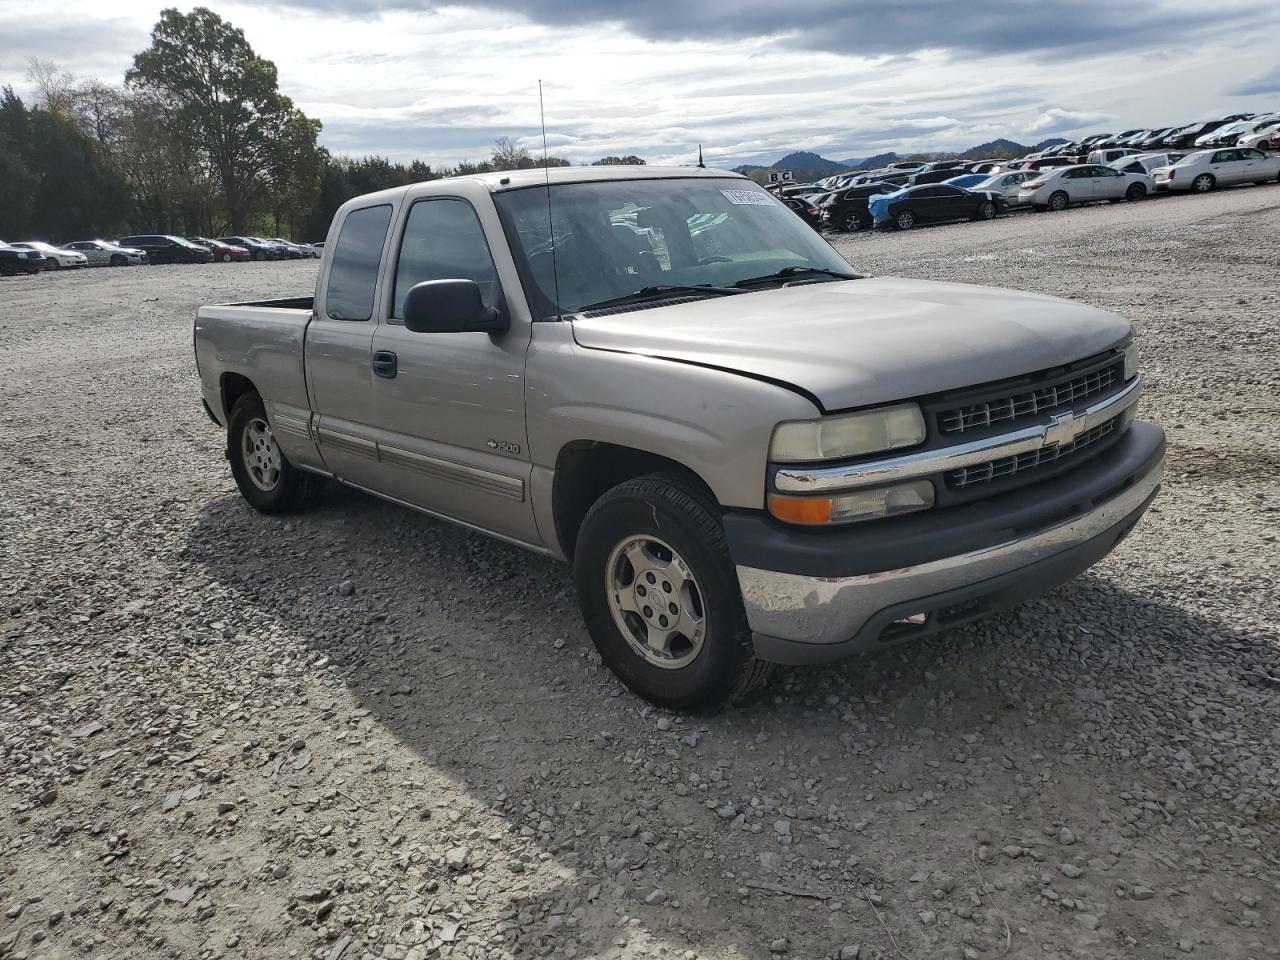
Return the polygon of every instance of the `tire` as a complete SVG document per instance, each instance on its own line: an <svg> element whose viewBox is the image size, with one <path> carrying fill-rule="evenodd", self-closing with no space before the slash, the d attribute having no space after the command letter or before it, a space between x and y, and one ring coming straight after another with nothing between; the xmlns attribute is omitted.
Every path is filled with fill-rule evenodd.
<svg viewBox="0 0 1280 960"><path fill-rule="evenodd" d="M578 534L574 559L574 574L579 604L586 626L604 662L629 689L656 705L680 709L737 701L766 681L773 665L756 659L738 582L715 504L676 474L652 474L624 482L608 491L589 509ZM672 631L658 649L644 640L665 634L664 626ZM651 602L654 596L665 598L667 609ZM658 621L670 613L671 621Z"/></svg>
<svg viewBox="0 0 1280 960"><path fill-rule="evenodd" d="M123 255L117 254L112 254L110 258L109 265L115 267L126 266L127 260Z"/></svg>
<svg viewBox="0 0 1280 960"><path fill-rule="evenodd" d="M284 513L301 511L313 505L324 489L324 479L320 476L296 469L287 460L272 436L262 400L256 393L246 393L236 403L229 418L227 455L233 476L245 500L256 509L265 513Z"/></svg>
<svg viewBox="0 0 1280 960"><path fill-rule="evenodd" d="M226 252L221 255L221 261L225 263L230 263L232 260L232 256L230 252Z"/></svg>
<svg viewBox="0 0 1280 960"><path fill-rule="evenodd" d="M50 271L54 271L59 270L61 266L57 259L52 257L45 258L45 270Z"/></svg>
<svg viewBox="0 0 1280 960"><path fill-rule="evenodd" d="M255 250L250 253L250 259L253 261L259 261L262 259L262 255L260 251Z"/></svg>
<svg viewBox="0 0 1280 960"><path fill-rule="evenodd" d="M993 220L996 216L996 206L993 201L987 200L979 204L974 220Z"/></svg>
<svg viewBox="0 0 1280 960"><path fill-rule="evenodd" d="M1205 193L1214 189L1216 185L1216 180L1212 174L1201 174L1194 178L1191 185L1192 192L1199 193Z"/></svg>
<svg viewBox="0 0 1280 960"><path fill-rule="evenodd" d="M1060 212L1067 209L1070 203L1069 195L1062 191L1056 191L1049 197L1046 209L1053 212Z"/></svg>
<svg viewBox="0 0 1280 960"><path fill-rule="evenodd" d="M856 232L861 228L861 222L855 213L848 213L842 219L839 224L839 230L842 232Z"/></svg>
<svg viewBox="0 0 1280 960"><path fill-rule="evenodd" d="M894 222L895 228L899 230L908 230L913 228L915 224L915 220L913 212L909 210L904 210L894 215Z"/></svg>

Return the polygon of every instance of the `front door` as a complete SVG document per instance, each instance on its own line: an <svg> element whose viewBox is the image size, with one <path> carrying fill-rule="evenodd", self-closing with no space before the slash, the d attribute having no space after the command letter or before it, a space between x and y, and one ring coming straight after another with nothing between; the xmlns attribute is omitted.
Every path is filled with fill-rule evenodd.
<svg viewBox="0 0 1280 960"><path fill-rule="evenodd" d="M405 328L403 306L409 290L420 282L445 279L467 279L478 283L485 305L506 311L503 289L477 211L468 199L443 196L419 199L410 208L399 243L390 297L382 297L385 313L372 340L375 374L372 384L381 472L377 489L413 505L524 542L539 542L529 492L531 469L525 425L525 354L531 337L528 323L515 323L500 336L481 332L419 333Z"/></svg>

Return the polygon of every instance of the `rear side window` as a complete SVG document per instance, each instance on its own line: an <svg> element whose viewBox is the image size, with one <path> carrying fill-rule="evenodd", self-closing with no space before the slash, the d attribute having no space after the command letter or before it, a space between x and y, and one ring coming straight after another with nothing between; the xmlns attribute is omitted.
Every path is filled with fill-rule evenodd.
<svg viewBox="0 0 1280 960"><path fill-rule="evenodd" d="M352 321L368 321L372 315L374 294L384 244L393 208L389 204L353 210L344 221L331 255L330 273L325 297L326 313L330 319Z"/></svg>

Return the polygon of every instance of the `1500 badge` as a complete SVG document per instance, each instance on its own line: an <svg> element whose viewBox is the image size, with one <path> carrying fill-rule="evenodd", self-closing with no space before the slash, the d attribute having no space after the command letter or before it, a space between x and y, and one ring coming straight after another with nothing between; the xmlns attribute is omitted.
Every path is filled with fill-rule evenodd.
<svg viewBox="0 0 1280 960"><path fill-rule="evenodd" d="M485 442L487 447L502 453L511 454L519 454L521 451L521 445L503 441L490 439Z"/></svg>

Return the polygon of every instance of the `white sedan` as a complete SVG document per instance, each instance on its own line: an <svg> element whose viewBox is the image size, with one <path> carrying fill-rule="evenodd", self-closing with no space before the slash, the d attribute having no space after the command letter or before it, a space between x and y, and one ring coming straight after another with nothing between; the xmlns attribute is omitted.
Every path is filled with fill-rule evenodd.
<svg viewBox="0 0 1280 960"><path fill-rule="evenodd" d="M1269 156L1254 148L1228 148L1224 149L1200 151L1186 156L1173 165L1156 169L1152 175L1158 189L1171 190L1186 190L1198 193L1208 192L1216 187L1250 183L1260 183L1280 179L1280 156Z"/></svg>
<svg viewBox="0 0 1280 960"><path fill-rule="evenodd" d="M81 253L86 257L89 266L119 266L144 264L147 259L145 252L134 248L126 248L101 240L71 242L66 245L65 249Z"/></svg>
<svg viewBox="0 0 1280 960"><path fill-rule="evenodd" d="M1263 150L1280 151L1280 120L1263 126L1246 135L1240 137L1237 141L1237 147L1256 148Z"/></svg>
<svg viewBox="0 0 1280 960"><path fill-rule="evenodd" d="M44 257L46 269L53 270L64 268L79 268L87 266L88 260L84 254L54 246L42 241L30 241L10 244L13 246L37 251Z"/></svg>
<svg viewBox="0 0 1280 960"><path fill-rule="evenodd" d="M1146 174L1123 172L1104 165L1084 164L1035 171L1035 176L1021 186L1017 199L1020 203L1034 206L1041 210L1061 211L1072 205L1099 201L1140 200L1154 192L1155 186L1151 177Z"/></svg>
<svg viewBox="0 0 1280 960"><path fill-rule="evenodd" d="M1038 175L1038 171L1015 170L992 174L988 179L967 188L978 192L991 191L1002 193L1010 206L1020 204L1019 193L1022 187L1027 181L1035 179Z"/></svg>

